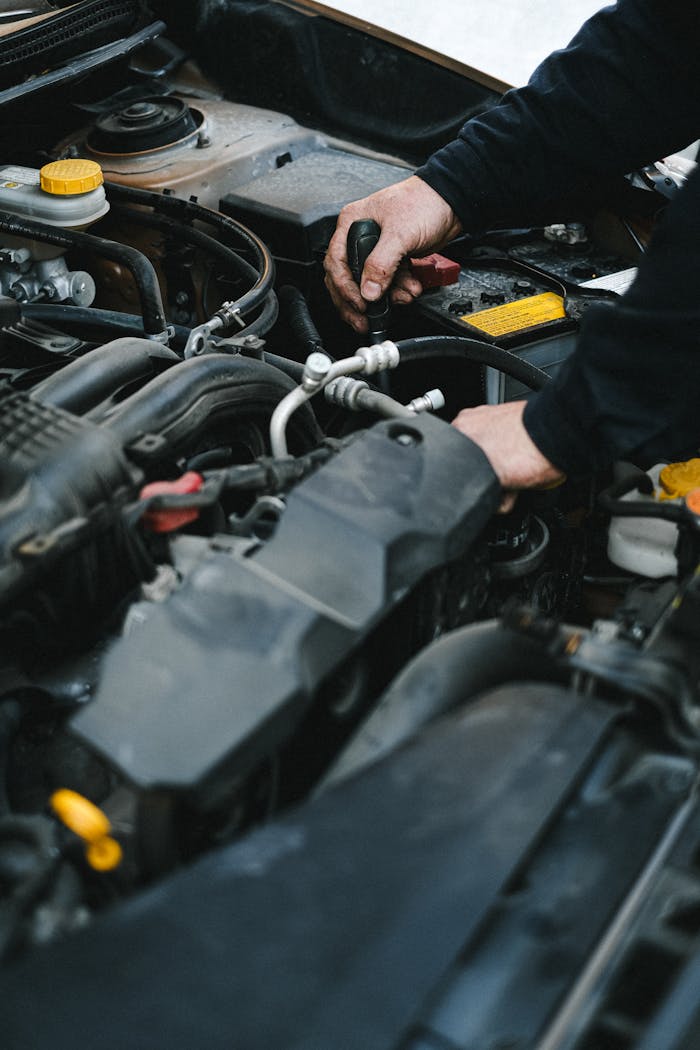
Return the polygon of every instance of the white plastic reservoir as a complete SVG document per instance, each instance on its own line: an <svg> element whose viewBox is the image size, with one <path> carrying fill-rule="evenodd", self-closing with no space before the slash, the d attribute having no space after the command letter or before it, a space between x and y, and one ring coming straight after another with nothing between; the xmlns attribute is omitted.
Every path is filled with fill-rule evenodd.
<svg viewBox="0 0 700 1050"><path fill-rule="evenodd" d="M49 163L40 170L16 165L0 166L0 211L9 212L20 217L59 227L72 228L87 226L103 216L110 209L104 192L102 170L95 161L73 159Z"/></svg>
<svg viewBox="0 0 700 1050"><path fill-rule="evenodd" d="M678 535L677 524L659 519L642 517L613 517L610 523L608 539L608 557L612 563L629 572L651 578L677 575L677 562L675 551ZM645 495L635 490L621 497L625 501L648 502L652 504L658 502L653 495ZM655 488L659 488L659 474L666 464L658 464L647 471L654 484Z"/></svg>

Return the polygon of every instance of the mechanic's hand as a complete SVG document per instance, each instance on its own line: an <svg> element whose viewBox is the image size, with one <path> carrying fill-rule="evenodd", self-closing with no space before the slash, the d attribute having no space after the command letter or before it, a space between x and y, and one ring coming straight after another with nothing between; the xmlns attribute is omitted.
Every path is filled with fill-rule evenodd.
<svg viewBox="0 0 700 1050"><path fill-rule="evenodd" d="M409 254L424 255L442 246L461 232L461 226L451 207L441 196L418 177L413 175L406 180L344 207L340 213L336 230L330 242L325 261L325 282L334 303L344 320L360 333L367 330L364 300L376 301L393 285L391 300L395 303L408 303L420 295L423 286L411 275L408 263L402 263ZM350 271L347 255L347 233L352 223L360 219L374 219L382 229L381 238L365 263L360 291Z"/></svg>
<svg viewBox="0 0 700 1050"><path fill-rule="evenodd" d="M564 479L565 475L545 457L531 439L523 423L523 414L526 402L520 401L490 406L483 406L462 410L451 424L482 448L506 493L499 511L505 513L512 509L516 498L515 490L527 488L546 488Z"/></svg>

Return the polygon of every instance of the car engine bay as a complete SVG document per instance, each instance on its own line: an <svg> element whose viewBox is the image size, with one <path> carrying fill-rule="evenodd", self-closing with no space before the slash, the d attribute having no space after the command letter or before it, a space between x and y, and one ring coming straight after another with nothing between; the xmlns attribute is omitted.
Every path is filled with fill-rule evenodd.
<svg viewBox="0 0 700 1050"><path fill-rule="evenodd" d="M128 931L195 908L192 928L214 929L225 912L227 953L212 986L227 973L237 1004L231 1030L245 1047L524 1047L566 1019L568 998L595 956L599 983L585 985L588 1006L557 1047L622 1050L641 1045L662 992L645 1014L639 1005L642 958L657 990L690 965L700 903L700 818L693 792L699 755L700 507L685 497L700 486L691 465L618 464L611 474L521 495L511 513L499 516L500 488L484 454L448 423L465 406L514 400L540 388L571 351L585 310L624 291L676 176L669 160L601 193L605 201L545 204L539 224L463 238L413 266L426 291L414 306L393 309L365 344L337 319L323 287L322 258L342 205L407 177L418 159L368 123L364 139L339 121L268 108L274 84L233 93L217 49L196 66L141 4L88 0L10 36L2 36L0 205L0 956L6 968L8 1047L30 1046L19 1018L29 986L51 997L57 971L100 969L100 929L113 947L114 996L137 995L115 960L133 954L150 974L161 965L155 947L130 945ZM358 998L385 985L398 958L360 952L375 936L400 947L409 927L424 941L402 991L356 1017ZM306 1015L293 1042L283 999L303 943L319 937L313 980L288 992ZM650 874L674 884L655 912L648 902L608 944L617 911ZM345 996L316 1009L333 967L332 932L353 926L357 919L356 946L345 943ZM92 35L72 57L44 27L80 17ZM474 921L461 927L430 897L442 877ZM181 1042L168 1021L144 1046L221 1046L212 1031ZM263 53L268 12L231 3ZM406 915L386 922L362 903L371 886ZM36 1047L73 1018L54 1009L36 1030ZM10 60L41 46L52 50L20 79ZM355 887L355 904L338 915L336 877ZM279 956L250 962L266 929ZM274 989L256 1013L248 990L268 980ZM231 856L227 897L216 857ZM245 864L277 880L265 892ZM491 974L486 993L470 985L474 973ZM319 861L303 869L303 840ZM380 46L352 30L359 49ZM424 835L423 861L409 850Z"/></svg>

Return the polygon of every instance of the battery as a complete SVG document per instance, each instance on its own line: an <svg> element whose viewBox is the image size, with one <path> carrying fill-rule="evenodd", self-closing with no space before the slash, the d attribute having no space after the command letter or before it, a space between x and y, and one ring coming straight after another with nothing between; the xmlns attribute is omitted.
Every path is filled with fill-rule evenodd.
<svg viewBox="0 0 700 1050"><path fill-rule="evenodd" d="M574 349L581 320L589 306L599 301L594 291L609 301L611 290L619 293L629 283L631 271L625 260L598 252L587 245L572 249L537 244L518 246L517 251L506 255L483 252L463 260L457 283L424 292L417 304L418 311L442 333L457 334L508 349L522 359L553 376ZM484 395L486 403L494 404L530 397L531 391L519 382L495 369L484 368ZM533 266L528 262L528 250L534 254L538 264Z"/></svg>

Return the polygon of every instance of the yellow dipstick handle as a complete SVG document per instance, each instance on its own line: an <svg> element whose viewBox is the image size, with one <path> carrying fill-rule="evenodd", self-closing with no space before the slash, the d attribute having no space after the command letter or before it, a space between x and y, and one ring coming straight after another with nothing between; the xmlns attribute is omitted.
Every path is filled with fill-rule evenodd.
<svg viewBox="0 0 700 1050"><path fill-rule="evenodd" d="M122 850L120 844L109 834L112 830L110 822L104 813L95 805L82 795L69 789L60 789L52 794L50 801L52 809L61 822L85 842L85 855L89 864L94 870L102 872L111 871L119 865L122 859Z"/></svg>

